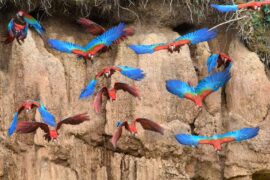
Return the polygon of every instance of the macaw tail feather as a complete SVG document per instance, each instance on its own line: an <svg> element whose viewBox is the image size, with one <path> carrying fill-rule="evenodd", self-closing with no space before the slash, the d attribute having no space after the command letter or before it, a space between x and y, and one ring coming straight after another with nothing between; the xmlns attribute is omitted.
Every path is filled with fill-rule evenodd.
<svg viewBox="0 0 270 180"><path fill-rule="evenodd" d="M83 89L80 95L80 99L84 99L90 96L94 93L97 82L97 80L91 80L88 85L87 85L85 89Z"/></svg>
<svg viewBox="0 0 270 180"><path fill-rule="evenodd" d="M196 140L196 136L185 134L178 134L176 135L175 136L176 140L181 144L185 145L196 146L197 146L199 141L198 140L197 138Z"/></svg>
<svg viewBox="0 0 270 180"><path fill-rule="evenodd" d="M134 80L139 81L143 79L145 75L142 70L138 68L134 68L126 66L119 66L117 67L121 68L121 74L129 78Z"/></svg>
<svg viewBox="0 0 270 180"><path fill-rule="evenodd" d="M47 41L50 47L61 52L72 53L73 50L79 50L84 51L84 48L80 46L69 42L57 40L58 39L48 39L48 41Z"/></svg>
<svg viewBox="0 0 270 180"><path fill-rule="evenodd" d="M186 83L182 81L178 80L167 80L166 83L166 87L167 91L181 98L185 98L183 97L187 94L196 95L194 89L191 87Z"/></svg>
<svg viewBox="0 0 270 180"><path fill-rule="evenodd" d="M18 113L17 111L14 115L13 119L10 126L8 130L8 136L11 136L15 131L17 127L18 119Z"/></svg>
<svg viewBox="0 0 270 180"><path fill-rule="evenodd" d="M238 6L236 5L223 5L211 4L211 7L214 8L220 12L234 12L238 10Z"/></svg>
<svg viewBox="0 0 270 180"><path fill-rule="evenodd" d="M154 49L153 45L129 45L128 47L133 50L136 54L149 54L147 53L151 54L154 53Z"/></svg>
<svg viewBox="0 0 270 180"><path fill-rule="evenodd" d="M39 112L44 123L45 123L50 126L55 127L57 126L55 125L57 125L55 121L55 117L48 111L47 110L44 105L41 105L38 109Z"/></svg>
<svg viewBox="0 0 270 180"><path fill-rule="evenodd" d="M212 54L208 59L207 61L208 73L211 73L216 66L217 66L217 62L218 60L219 54Z"/></svg>
<svg viewBox="0 0 270 180"><path fill-rule="evenodd" d="M237 131L236 130L237 135L235 139L237 140L235 141L241 141L253 138L253 137L257 136L258 132L259 132L259 128L257 127L255 128L244 128Z"/></svg>

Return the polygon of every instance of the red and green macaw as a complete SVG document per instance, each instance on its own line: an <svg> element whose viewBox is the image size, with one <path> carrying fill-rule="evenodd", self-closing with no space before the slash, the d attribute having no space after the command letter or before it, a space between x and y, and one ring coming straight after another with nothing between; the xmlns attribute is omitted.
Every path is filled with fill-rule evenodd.
<svg viewBox="0 0 270 180"><path fill-rule="evenodd" d="M253 138L258 135L259 129L258 127L254 128L244 128L236 131L232 131L224 134L218 134L211 136L201 136L185 134L177 134L175 137L176 139L180 144L192 146L196 147L197 146L200 144L208 144L213 146L216 151L221 151L222 147L220 146L224 143L232 142L234 141L239 142Z"/></svg>
<svg viewBox="0 0 270 180"><path fill-rule="evenodd" d="M83 113L85 114L80 114L64 119L57 123L57 125L55 128L51 128L46 124L41 122L31 121L33 122L26 121L22 121L18 122L18 126L16 130L16 133L30 133L34 132L39 128L40 128L44 131L45 135L44 136L45 140L49 141L57 139L59 134L58 135L58 131L62 126L63 124L67 124L76 125L84 122L89 120L89 115L88 117L87 113Z"/></svg>
<svg viewBox="0 0 270 180"><path fill-rule="evenodd" d="M212 7L216 9L220 12L235 12L241 9L247 9L260 10L262 6L267 5L269 5L270 3L270 1L268 0L260 2L250 2L237 5L223 5L211 4L211 8Z"/></svg>
<svg viewBox="0 0 270 180"><path fill-rule="evenodd" d="M103 69L103 70L96 74L95 79L91 80L84 90L83 89L80 95L80 99L84 99L90 96L94 93L97 82L98 84L98 79L101 77L110 78L115 72L119 72L123 75L133 80L138 81L139 81L144 78L145 75L141 69L127 66L111 66Z"/></svg>
<svg viewBox="0 0 270 180"><path fill-rule="evenodd" d="M229 67L227 69L222 72L218 72L211 75L203 79L198 83L197 87L194 87L190 85L185 82L178 80L167 80L166 83L166 87L167 91L181 98L185 98L190 100L194 102L198 107L202 107L202 103L205 98L210 94L213 92L215 92L220 88L226 84L229 80L231 76Z"/></svg>
<svg viewBox="0 0 270 180"><path fill-rule="evenodd" d="M38 34L42 37L44 37L45 33L45 30L39 22L33 17L27 13L23 11L18 11L16 15L20 21L21 20L23 22L27 23L29 26L34 28Z"/></svg>
<svg viewBox="0 0 270 180"><path fill-rule="evenodd" d="M102 103L102 98L103 94L105 96L112 101L116 100L116 94L118 90L122 90L129 93L130 94L135 97L138 97L140 100L140 95L139 90L135 87L133 87L125 83L116 82L113 88L109 89L106 87L101 88L96 95L94 100L94 104L93 105L96 112L99 113L101 109Z"/></svg>
<svg viewBox="0 0 270 180"><path fill-rule="evenodd" d="M225 69L229 67L231 65L232 61L232 59L227 55L223 53L216 53L218 54L213 54L209 57L207 61L208 73L210 73L214 70L213 69L221 67L222 65L226 68Z"/></svg>
<svg viewBox="0 0 270 180"><path fill-rule="evenodd" d="M101 52L105 50L111 46L114 42L116 42L123 36L124 32L125 24L123 23L118 24L120 25L111 28L102 34L103 35L98 36L92 40L85 46L81 46L73 43L62 41L55 39L49 39L48 42L49 44L52 48L61 52L70 53L76 54L79 58L83 57L86 61L88 59L92 60L96 54Z"/></svg>
<svg viewBox="0 0 270 180"><path fill-rule="evenodd" d="M157 51L163 50L167 50L172 53L172 52L176 51L178 52L180 51L180 47L186 45L186 44L190 44L194 45L199 43L202 42L209 41L213 39L217 36L217 32L213 30L209 30L208 28L205 28L198 30L179 37L172 42L168 43L160 43L148 45L129 45L129 49L130 48L137 54L145 54L149 53L151 54Z"/></svg>
<svg viewBox="0 0 270 180"><path fill-rule="evenodd" d="M137 130L136 123L140 123L143 128L143 129L156 132L162 134L163 136L164 132L164 128L162 127L158 124L148 119L144 118L138 118L131 121L126 121L122 122L118 121L116 125L117 126L117 130L115 132L112 137L111 142L114 148L116 148L117 143L120 138L122 134L122 129L123 127L131 133L135 135L136 133L137 135Z"/></svg>

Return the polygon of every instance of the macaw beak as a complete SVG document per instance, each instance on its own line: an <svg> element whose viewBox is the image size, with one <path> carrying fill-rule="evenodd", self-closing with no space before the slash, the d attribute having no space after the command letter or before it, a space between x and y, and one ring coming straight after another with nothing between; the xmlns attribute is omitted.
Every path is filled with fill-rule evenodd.
<svg viewBox="0 0 270 180"><path fill-rule="evenodd" d="M108 78L109 78L109 73L105 73L105 77Z"/></svg>

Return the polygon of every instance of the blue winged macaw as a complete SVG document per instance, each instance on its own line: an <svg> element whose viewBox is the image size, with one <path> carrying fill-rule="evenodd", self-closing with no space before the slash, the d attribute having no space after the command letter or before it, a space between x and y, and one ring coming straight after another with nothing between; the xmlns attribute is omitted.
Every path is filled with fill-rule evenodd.
<svg viewBox="0 0 270 180"><path fill-rule="evenodd" d="M218 54L213 54L209 57L207 61L208 73L211 73L216 67L218 68L222 66L223 64L226 69L232 62L232 60L228 55L221 53L216 53Z"/></svg>
<svg viewBox="0 0 270 180"><path fill-rule="evenodd" d="M227 69L222 72L218 72L211 75L203 79L198 83L197 87L194 87L187 83L179 80L167 80L166 83L166 87L167 91L181 98L185 98L190 100L194 102L198 107L202 107L202 102L207 96L213 92L215 92L220 88L226 84L229 80L231 76L229 69L228 67Z"/></svg>
<svg viewBox="0 0 270 180"><path fill-rule="evenodd" d="M186 44L190 44L194 45L200 43L200 42L209 41L213 39L217 36L217 32L213 30L208 30L207 28L203 28L203 29L198 30L179 37L172 42L170 43L162 43L147 45L129 45L129 49L130 48L137 54L142 54L153 53L157 51L163 50L167 50L172 53L172 52L177 51L179 52L180 51L180 47L186 45Z"/></svg>
<svg viewBox="0 0 270 180"><path fill-rule="evenodd" d="M98 82L98 78L102 77L109 78L117 71L121 73L123 75L133 80L138 81L142 80L143 79L145 75L141 69L127 66L113 66L105 68L103 70L96 74L95 79L91 80L84 90L83 89L80 95L80 99L84 99L90 96L94 93L97 82Z"/></svg>
<svg viewBox="0 0 270 180"><path fill-rule="evenodd" d="M34 132L39 128L43 130L45 134L44 135L45 140L49 141L53 140L57 140L58 136L58 131L62 126L64 124L77 125L89 120L89 115L88 117L87 113L83 113L85 114L78 114L74 116L66 118L57 123L57 124L54 128L50 128L47 124L40 122L32 121L22 121L18 122L18 128L16 129L16 133L30 133Z"/></svg>
<svg viewBox="0 0 270 180"><path fill-rule="evenodd" d="M257 2L250 2L237 5L223 5L211 4L211 7L216 9L220 12L235 12L241 9L247 9L260 10L262 6L270 4L270 1L268 0L267 1Z"/></svg>
<svg viewBox="0 0 270 180"><path fill-rule="evenodd" d="M7 37L5 41L3 42L6 44L8 44L14 41L15 38L20 45L21 45L21 43L20 41L22 41L22 43L27 36L28 30L28 25L27 23L23 25L21 25L17 23L15 23L13 18L12 18L9 23L8 26L7 31L8 29Z"/></svg>
<svg viewBox="0 0 270 180"><path fill-rule="evenodd" d="M120 25L111 28L102 34L103 35L98 36L92 40L85 46L81 46L73 43L62 41L55 39L49 39L48 42L49 44L52 48L61 52L70 53L76 54L79 58L83 57L86 61L88 59L92 60L96 54L102 51L103 50L105 50L120 39L124 33L125 24L123 23L118 24Z"/></svg>
<svg viewBox="0 0 270 180"><path fill-rule="evenodd" d="M37 33L42 37L44 37L45 33L45 30L39 22L33 17L27 13L23 11L18 11L16 15L17 15L18 19L29 24L29 26L34 28Z"/></svg>
<svg viewBox="0 0 270 180"><path fill-rule="evenodd" d="M115 132L112 137L111 142L114 148L116 148L117 143L120 138L122 134L122 127L123 127L131 133L135 135L136 133L137 135L137 130L136 123L140 123L143 128L143 129L156 132L162 134L163 136L164 132L164 128L162 127L158 124L151 120L144 118L138 118L131 121L130 120L122 122L118 121L116 125L117 126L117 130Z"/></svg>
<svg viewBox="0 0 270 180"><path fill-rule="evenodd" d="M239 130L233 131L223 134L218 134L211 136L201 136L185 134L177 134L175 137L176 139L180 144L192 146L197 146L200 144L208 144L213 146L216 151L221 151L222 147L220 146L224 143L232 142L234 141L239 142L253 138L258 135L259 129L258 127L255 128L244 128Z"/></svg>

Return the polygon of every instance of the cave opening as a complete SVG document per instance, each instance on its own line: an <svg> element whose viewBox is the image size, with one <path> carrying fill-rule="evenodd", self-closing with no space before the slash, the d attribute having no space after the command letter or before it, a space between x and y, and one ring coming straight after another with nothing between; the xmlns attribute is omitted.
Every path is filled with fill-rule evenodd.
<svg viewBox="0 0 270 180"><path fill-rule="evenodd" d="M270 170L261 170L263 171L259 171L252 174L252 180L269 180L270 178Z"/></svg>
<svg viewBox="0 0 270 180"><path fill-rule="evenodd" d="M182 23L172 28L173 30L174 31L180 34L181 35L188 33L195 29L196 27L195 25L190 23L185 22L183 23Z"/></svg>

